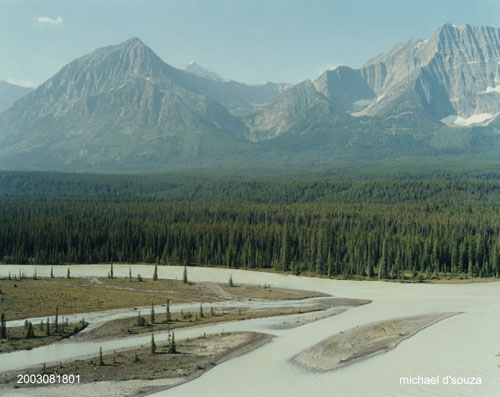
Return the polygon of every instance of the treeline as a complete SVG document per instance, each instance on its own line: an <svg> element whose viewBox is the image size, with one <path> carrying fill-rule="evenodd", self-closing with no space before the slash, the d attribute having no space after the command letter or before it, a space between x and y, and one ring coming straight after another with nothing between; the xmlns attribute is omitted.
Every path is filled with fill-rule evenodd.
<svg viewBox="0 0 500 397"><path fill-rule="evenodd" d="M500 205L500 182L499 178L487 179L490 175L484 175L485 179L438 179L386 180L382 179L370 180L330 180L326 177L312 180L308 177L267 178L253 179L211 177L203 178L199 176L158 174L154 175L103 175L38 172L0 172L0 197L17 201L29 198L40 201L51 201L55 199L67 199L90 202L100 201L129 202L213 202L286 204L303 203L379 203L390 204L413 203L424 203L431 206L452 207L468 205L482 207Z"/></svg>
<svg viewBox="0 0 500 397"><path fill-rule="evenodd" d="M69 199L0 198L0 260L6 263L37 263L44 264L121 262L220 266L254 269L273 269L288 272L350 277L363 276L387 278L449 276L498 277L500 269L500 218L495 200L497 184L493 182L478 191L466 181L450 181L424 182L418 181L403 190L397 182L379 182L372 189L366 184L357 192L351 187L351 197L358 197L352 202L322 202L282 204L234 201L220 202L176 202L156 200L103 199L95 200L85 197ZM439 200L421 199L425 194L442 195ZM376 197L387 197L390 204L376 202ZM470 199L477 196L490 198L484 201Z"/></svg>

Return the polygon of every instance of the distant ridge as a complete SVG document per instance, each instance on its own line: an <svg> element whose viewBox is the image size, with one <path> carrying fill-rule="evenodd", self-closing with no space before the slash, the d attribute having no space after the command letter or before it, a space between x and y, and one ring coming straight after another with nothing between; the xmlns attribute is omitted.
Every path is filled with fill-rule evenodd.
<svg viewBox="0 0 500 397"><path fill-rule="evenodd" d="M0 112L4 111L14 103L14 102L30 92L33 91L33 88L25 87L9 83L4 81L0 81Z"/></svg>

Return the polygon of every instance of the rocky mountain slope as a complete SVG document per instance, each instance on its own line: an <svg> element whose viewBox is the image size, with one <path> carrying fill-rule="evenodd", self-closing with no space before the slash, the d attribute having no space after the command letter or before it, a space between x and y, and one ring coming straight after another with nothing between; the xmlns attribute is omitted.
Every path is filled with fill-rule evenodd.
<svg viewBox="0 0 500 397"><path fill-rule="evenodd" d="M246 126L237 118L231 115L223 105L211 98L184 88L187 78L179 71L166 64L138 39L131 39L119 45L102 48L72 62L31 93L19 100L0 116L0 156L3 164L10 161L16 164L30 159L30 163L42 166L48 162L70 166L99 166L107 164L139 164L144 160L162 162L170 156L179 159L194 156L210 148L202 144L206 139L213 141L217 138L229 141L246 130Z"/></svg>
<svg viewBox="0 0 500 397"><path fill-rule="evenodd" d="M326 72L314 83L322 93L331 86L347 85L354 88L353 94L340 96L346 101L341 104L344 109L362 115L372 116L389 114L393 115L391 108L395 106L401 108L400 100L410 97L415 99L406 103L407 111L417 108L423 108L429 114L438 119L451 124L469 125L484 122L493 118L500 112L500 29L489 27L458 26L447 24L436 31L432 37L426 40L416 39L396 44L390 52L381 55L371 60L360 70L352 70L339 79L340 71ZM366 106L360 110L354 107L355 102ZM333 97L332 102L339 101Z"/></svg>

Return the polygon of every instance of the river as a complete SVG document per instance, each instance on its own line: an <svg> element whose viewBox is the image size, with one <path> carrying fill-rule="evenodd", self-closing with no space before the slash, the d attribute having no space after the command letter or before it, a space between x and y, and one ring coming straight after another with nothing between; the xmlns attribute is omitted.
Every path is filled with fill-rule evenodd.
<svg viewBox="0 0 500 397"><path fill-rule="evenodd" d="M284 319L256 319L176 331L176 338L193 337L202 333L245 330L271 333L276 336L271 342L251 352L221 364L197 379L183 385L155 394L155 396L231 396L267 396L271 397L320 396L496 396L500 388L500 358L495 355L500 352L500 283L440 284L406 284L382 282L341 281L226 269L188 268L188 278L193 281L207 281L226 282L231 274L235 283L268 284L278 287L320 291L339 297L370 299L372 303L345 311L341 314L295 328L280 328L278 323ZM439 312L463 312L425 329L390 351L332 372L322 373L308 372L288 362L294 355L336 333L367 323L411 315ZM29 351L12 353L7 361L1 354L2 362L9 361L10 368L17 363L37 363L43 352L44 358L81 355L96 350L95 342L66 342ZM71 275L75 277L106 277L109 267L96 265L70 265ZM143 336L98 343L105 351L149 342L150 338ZM114 265L115 276L126 277L131 267L133 274L139 273L148 278L153 271L153 266L141 265ZM440 385L400 385L400 377L440 377ZM445 376L481 379L481 385L460 385L442 384ZM158 267L159 278L182 278L183 267ZM1 265L0 275L17 274L21 268L29 277L35 269L30 266ZM50 267L36 266L38 276L50 275ZM54 267L55 276L66 276L67 266Z"/></svg>

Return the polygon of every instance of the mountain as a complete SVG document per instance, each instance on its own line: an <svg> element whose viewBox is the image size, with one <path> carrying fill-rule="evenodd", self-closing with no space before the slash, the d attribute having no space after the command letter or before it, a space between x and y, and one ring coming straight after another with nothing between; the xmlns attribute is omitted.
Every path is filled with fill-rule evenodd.
<svg viewBox="0 0 500 397"><path fill-rule="evenodd" d="M281 90L287 86L286 84L279 84L271 83L250 85L230 80L216 80L208 78L182 70L176 69L176 83L193 92L211 97L222 104L234 114L239 116L260 108L269 104L276 100Z"/></svg>
<svg viewBox="0 0 500 397"><path fill-rule="evenodd" d="M200 77L210 79L216 81L224 81L224 79L216 73L206 69L200 66L197 62L193 61L190 61L190 62L181 68L181 69L185 71L196 75Z"/></svg>
<svg viewBox="0 0 500 397"><path fill-rule="evenodd" d="M420 161L455 158L497 159L500 150L500 83L500 29L456 25L442 25L430 39L414 39L395 45L388 53L377 56L359 69L342 66L324 73L313 81L306 80L295 85L270 83L251 85L215 77L196 64L180 69L168 65L137 38L112 46L101 48L68 64L38 88L19 99L0 115L0 169L39 169L79 171L141 172L191 168L252 166L301 168L376 162Z"/></svg>
<svg viewBox="0 0 500 397"><path fill-rule="evenodd" d="M355 70L345 66L340 66L333 70L324 72L318 79L314 81L314 85L315 89L329 99L332 104L346 111L353 112L360 110L376 101L376 95L372 88L363 78L360 70Z"/></svg>
<svg viewBox="0 0 500 397"><path fill-rule="evenodd" d="M464 126L488 121L500 113L500 70L498 66L500 59L500 30L492 27L475 27L467 25L460 26L445 24L429 39L413 39L403 43L396 44L390 52L375 57L359 70L326 72L314 82L319 91L324 93L335 87L336 96L328 95L334 104L339 102L339 96L344 103L339 104L345 109L360 115L377 116L389 116L423 109L427 117L431 117L449 124ZM353 93L345 93L344 86L352 87ZM355 102L365 106L360 110L355 108Z"/></svg>
<svg viewBox="0 0 500 397"><path fill-rule="evenodd" d="M183 81L184 87L200 94L208 96L215 99L225 106L235 115L244 115L269 104L275 101L281 91L289 86L288 84L279 84L271 83L250 85L223 78L215 73L203 68L193 60L181 69L184 73L179 73L178 79Z"/></svg>
<svg viewBox="0 0 500 397"><path fill-rule="evenodd" d="M30 92L34 90L28 87L24 87L8 83L9 82L0 81L0 113L10 107L14 102Z"/></svg>
<svg viewBox="0 0 500 397"><path fill-rule="evenodd" d="M187 73L173 68L164 62L138 39L131 39L119 45L102 48L65 66L55 75L31 93L19 100L0 116L0 166L28 164L30 167L84 169L126 166L130 167L153 163L164 164L186 161L217 148L217 140L223 140L229 145L238 133L243 133L246 127L239 119L231 115L224 106L213 99L184 88Z"/></svg>
<svg viewBox="0 0 500 397"><path fill-rule="evenodd" d="M330 103L326 97L317 91L311 81L308 80L284 90L276 101L261 110L261 111L248 116L244 119L249 129L246 135L247 139L254 142L273 139L281 135L288 134L299 134L303 135L320 128L333 128L338 119L347 119L348 117L344 112L335 110L335 107Z"/></svg>

